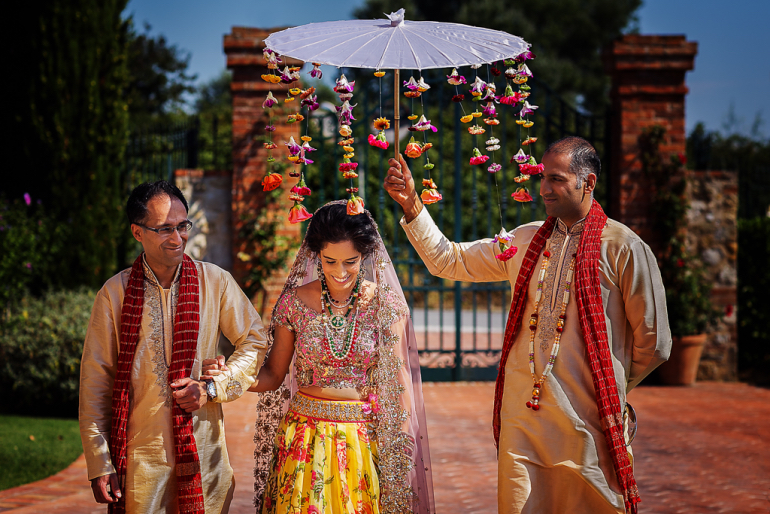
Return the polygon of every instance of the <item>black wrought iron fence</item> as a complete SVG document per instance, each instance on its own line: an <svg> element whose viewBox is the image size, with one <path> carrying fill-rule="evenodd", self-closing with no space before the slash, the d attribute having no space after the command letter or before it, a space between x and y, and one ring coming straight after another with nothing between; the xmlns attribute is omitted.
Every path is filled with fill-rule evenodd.
<svg viewBox="0 0 770 514"><path fill-rule="evenodd" d="M354 102L360 102L354 113L359 119L352 124L359 175L357 187L378 224L396 268L412 312L425 380L494 379L500 354L510 298L510 283L464 283L438 279L429 273L398 225L401 215L400 207L392 201L382 187L392 150L379 150L367 144L368 134L373 133L372 120L381 114L392 120L392 80L362 80L358 77ZM500 124L482 135L471 136L459 119L462 113L460 105L450 101L455 92L440 72L422 73L432 88L419 99L402 102L402 134L408 134L401 144L402 149L412 134L408 130L407 116L411 113L426 115L439 130L428 135L428 140L435 146L428 153L435 167L430 174L444 196L444 200L427 208L446 237L459 242L494 236L503 227L510 229L527 222L545 219L544 208L538 197L539 180L527 182L534 201L525 205L510 198L518 185L511 180L518 174L516 165L509 162L527 131L514 122L518 112L505 106L498 106ZM540 107L532 117L535 123L528 135L539 138L533 152L538 161L548 143L566 135L578 135L592 142L602 157L604 186L596 194L607 205L608 124L606 118L577 110L536 80L529 101ZM317 151L310 156L315 162L306 169L307 184L314 192L305 202L312 210L332 199L345 197L347 184L337 169L343 153L339 140L336 116L328 110L318 110L298 129L297 136L306 128ZM501 141L496 161L503 168L495 174L487 172L487 166L471 166L469 160L473 147L483 148L491 132ZM417 181L428 172L423 169L425 157L407 161ZM498 92L504 89L503 81L498 78ZM465 102L466 110L475 108Z"/></svg>

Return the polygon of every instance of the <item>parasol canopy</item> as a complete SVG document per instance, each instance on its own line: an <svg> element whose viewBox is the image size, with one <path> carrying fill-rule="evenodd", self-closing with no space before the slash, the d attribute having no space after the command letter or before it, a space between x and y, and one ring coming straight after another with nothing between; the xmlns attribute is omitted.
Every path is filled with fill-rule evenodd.
<svg viewBox="0 0 770 514"><path fill-rule="evenodd" d="M489 63L519 55L530 47L522 38L500 31L452 23L404 20L403 8L383 19L373 20L349 20L306 24L271 34L265 41L266 46L278 54L304 61L341 67L381 69L415 69L448 68Z"/></svg>

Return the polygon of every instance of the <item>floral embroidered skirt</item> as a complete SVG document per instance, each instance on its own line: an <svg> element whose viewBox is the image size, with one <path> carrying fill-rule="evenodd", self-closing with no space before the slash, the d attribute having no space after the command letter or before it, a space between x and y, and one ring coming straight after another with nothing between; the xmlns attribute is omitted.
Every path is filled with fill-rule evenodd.
<svg viewBox="0 0 770 514"><path fill-rule="evenodd" d="M371 416L364 411L365 401L331 401L297 393L292 400L288 411L277 430L272 461L262 509L262 514L379 514L380 488L378 474L378 454Z"/></svg>

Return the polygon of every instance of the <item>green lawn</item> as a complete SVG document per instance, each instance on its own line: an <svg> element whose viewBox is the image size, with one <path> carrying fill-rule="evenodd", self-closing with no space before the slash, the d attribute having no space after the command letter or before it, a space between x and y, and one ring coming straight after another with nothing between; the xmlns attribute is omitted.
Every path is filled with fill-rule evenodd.
<svg viewBox="0 0 770 514"><path fill-rule="evenodd" d="M77 420L67 419L36 418L1 414L0 419L0 490L6 489L38 480L54 474L70 465L82 452Z"/></svg>

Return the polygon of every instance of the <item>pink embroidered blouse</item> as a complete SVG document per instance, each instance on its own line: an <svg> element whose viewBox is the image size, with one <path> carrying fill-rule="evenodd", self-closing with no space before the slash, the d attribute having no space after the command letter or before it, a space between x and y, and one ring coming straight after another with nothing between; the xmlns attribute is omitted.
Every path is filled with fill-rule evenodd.
<svg viewBox="0 0 770 514"><path fill-rule="evenodd" d="M335 388L358 388L373 384L371 375L376 368L379 356L378 345L382 326L391 326L395 319L387 320L377 316L378 310L374 304L357 313L359 334L347 356L340 361L333 355L326 337L321 313L310 308L298 298L295 288L284 294L277 305L274 315L274 322L295 333L295 364L297 383L299 387L313 386ZM403 316L409 313L405 303L390 291L387 299L389 304L396 309L385 309ZM333 339L338 347L342 344L341 337ZM353 322L354 311L348 323Z"/></svg>

